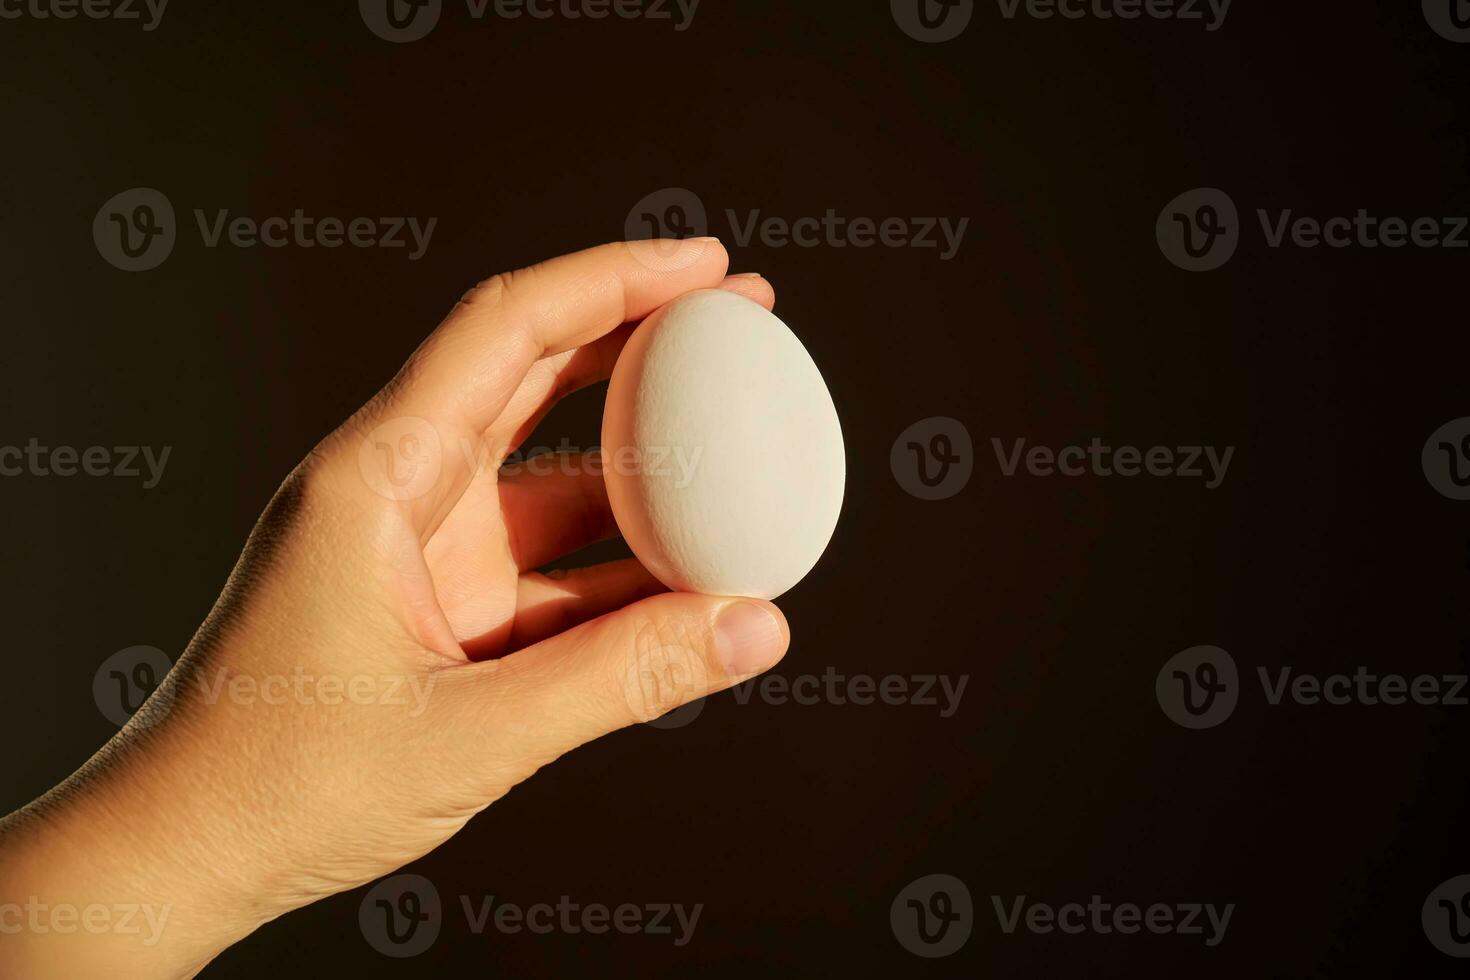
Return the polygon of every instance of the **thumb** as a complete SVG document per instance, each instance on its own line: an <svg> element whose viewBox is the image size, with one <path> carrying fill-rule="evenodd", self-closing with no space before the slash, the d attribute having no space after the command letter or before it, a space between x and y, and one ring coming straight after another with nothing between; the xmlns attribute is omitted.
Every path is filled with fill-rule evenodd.
<svg viewBox="0 0 1470 980"><path fill-rule="evenodd" d="M642 600L494 662L475 666L485 669L486 699L499 714L514 714L495 727L522 744L515 747L537 766L605 733L636 723L651 721L685 704L767 670L782 658L790 641L785 617L768 601L669 592Z"/></svg>

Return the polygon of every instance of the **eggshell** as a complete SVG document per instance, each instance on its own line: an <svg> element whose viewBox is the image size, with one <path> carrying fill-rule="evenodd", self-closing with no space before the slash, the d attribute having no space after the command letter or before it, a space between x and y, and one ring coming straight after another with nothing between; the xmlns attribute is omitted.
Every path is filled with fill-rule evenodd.
<svg viewBox="0 0 1470 980"><path fill-rule="evenodd" d="M814 567L832 537L841 507L845 481L844 444L834 404L818 369L798 339L780 319L756 303L724 290L700 290L683 295L647 318L631 336L614 368L607 396L602 429L604 475L613 514L632 551L657 578L673 590L771 599L789 590Z"/></svg>

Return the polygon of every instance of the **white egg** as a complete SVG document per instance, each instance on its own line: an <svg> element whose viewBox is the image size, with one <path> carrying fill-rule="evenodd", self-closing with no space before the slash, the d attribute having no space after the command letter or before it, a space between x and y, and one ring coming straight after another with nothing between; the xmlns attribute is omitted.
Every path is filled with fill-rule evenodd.
<svg viewBox="0 0 1470 980"><path fill-rule="evenodd" d="M780 319L756 303L724 290L700 290L681 296L647 318L631 336L615 366L607 396L602 428L604 476L614 517L631 550L656 577L671 589L719 595L773 598L790 589L815 566L835 530L845 485L845 455L839 419L821 374L800 341Z"/></svg>

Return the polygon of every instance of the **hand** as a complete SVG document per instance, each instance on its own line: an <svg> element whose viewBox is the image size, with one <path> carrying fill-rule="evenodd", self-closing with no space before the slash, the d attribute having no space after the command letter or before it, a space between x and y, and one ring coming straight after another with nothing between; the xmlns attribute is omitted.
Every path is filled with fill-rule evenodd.
<svg viewBox="0 0 1470 980"><path fill-rule="evenodd" d="M760 277L725 278L728 255L711 240L611 244L485 281L467 294L388 385L291 473L263 514L217 604L166 681L120 733L62 786L0 823L0 900L33 910L0 944L0 976L114 977L123 962L133 977L191 976L220 951L275 916L386 874L433 849L516 784L570 749L615 729L652 718L767 669L783 655L789 639L783 616L768 602L668 593L632 559L550 576L533 570L615 530L595 458L564 457L508 474L498 466L561 395L607 377L633 323L687 290L721 285L771 307L774 292ZM136 932L56 928L54 909L143 905ZM0 931L18 921L0 912Z"/></svg>

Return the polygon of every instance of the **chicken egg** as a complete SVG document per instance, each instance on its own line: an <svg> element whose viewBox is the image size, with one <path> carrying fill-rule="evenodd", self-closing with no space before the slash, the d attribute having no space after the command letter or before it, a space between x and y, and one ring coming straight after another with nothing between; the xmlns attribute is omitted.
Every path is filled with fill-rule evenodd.
<svg viewBox="0 0 1470 980"><path fill-rule="evenodd" d="M631 335L614 368L606 399L602 428L604 478L613 515L632 551L651 573L672 590L771 599L794 587L816 564L834 533L845 489L845 452L834 402L812 358L788 326L761 305L728 291L708 289L682 295L648 317Z"/></svg>

